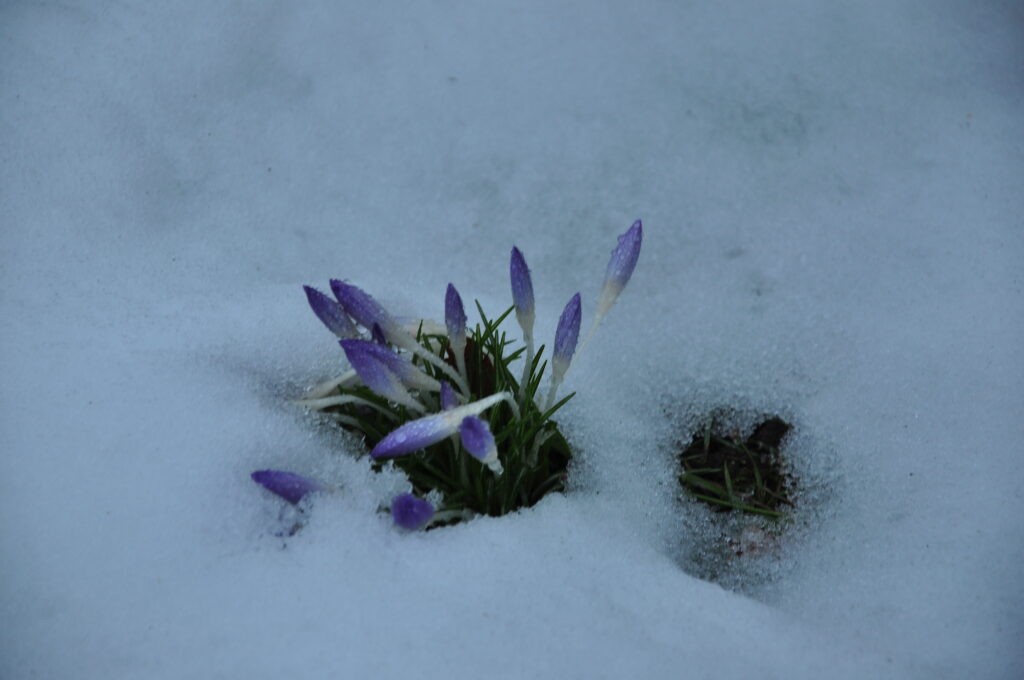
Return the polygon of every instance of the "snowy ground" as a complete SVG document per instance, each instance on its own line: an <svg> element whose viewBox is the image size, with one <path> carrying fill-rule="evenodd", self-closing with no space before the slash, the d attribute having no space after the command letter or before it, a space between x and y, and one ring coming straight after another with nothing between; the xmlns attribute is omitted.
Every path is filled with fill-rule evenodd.
<svg viewBox="0 0 1024 680"><path fill-rule="evenodd" d="M1024 439L1024 222L1024 13L1017 2L456 2L292 2L288 3L4 3L0 11L0 363L0 678L516 677L1020 677L1024 672L1022 443ZM581 392L562 417L578 455L569 492L522 513L423 534L401 534L376 509L400 484L395 476L374 476L286 402L340 367L341 353L306 307L300 284L349 277L403 314L441 317L447 281L494 312L508 303L507 250L519 244L533 267L541 337L550 337L559 308L579 289L591 311L613 238L639 216L645 223L645 248L633 281L566 385ZM702 540L700 510L677 499L671 443L709 409L724 404L783 413L797 424L790 455L813 491L780 565L729 590L684 572L688 547ZM270 465L316 475L343 486L341 494L316 500L308 527L285 544L276 537L278 503L248 480L249 471Z"/></svg>

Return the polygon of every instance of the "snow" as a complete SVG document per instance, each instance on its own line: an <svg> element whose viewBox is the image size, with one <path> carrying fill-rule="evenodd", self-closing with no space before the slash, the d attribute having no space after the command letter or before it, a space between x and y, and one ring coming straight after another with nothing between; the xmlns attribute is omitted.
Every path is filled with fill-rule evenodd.
<svg viewBox="0 0 1024 680"><path fill-rule="evenodd" d="M1011 677L1024 675L1022 495L1024 171L1024 13L1016 2L670 3L631 3L135 3L5 3L0 10L0 304L5 322L0 337L0 677L480 677ZM307 308L301 286L344 277L374 293L398 315L441 317L447 282L494 313L509 304L508 249L518 244L533 268L539 341L548 343L564 301L580 290L586 327L614 239L638 217L645 221L644 250L629 286L565 381L578 395L560 418L577 453L568 491L517 514L424 533L401 533L378 508L404 487L397 473L377 475L288 401L343 367L340 349ZM708 513L678 498L671 448L713 407L782 414L796 425L789 453L807 489L798 524L778 560L756 561L721 585L693 577L692 549L708 539ZM315 499L297 536L281 539L280 504L248 479L253 469L285 468L339 485L339 493Z"/></svg>

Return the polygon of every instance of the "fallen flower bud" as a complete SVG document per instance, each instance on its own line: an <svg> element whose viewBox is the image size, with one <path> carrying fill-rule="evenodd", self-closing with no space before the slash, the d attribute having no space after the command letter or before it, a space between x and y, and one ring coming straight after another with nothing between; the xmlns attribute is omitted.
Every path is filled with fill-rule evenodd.
<svg viewBox="0 0 1024 680"><path fill-rule="evenodd" d="M291 472L267 469L253 472L251 478L266 489L290 503L296 506L308 493L327 490L330 488L318 481Z"/></svg>

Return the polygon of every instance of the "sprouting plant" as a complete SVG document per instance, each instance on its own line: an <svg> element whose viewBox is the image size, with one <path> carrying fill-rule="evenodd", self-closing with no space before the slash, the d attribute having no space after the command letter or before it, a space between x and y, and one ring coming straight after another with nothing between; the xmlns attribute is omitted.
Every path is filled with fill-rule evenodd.
<svg viewBox="0 0 1024 680"><path fill-rule="evenodd" d="M678 455L683 468L679 482L691 495L720 511L737 511L777 519L786 518L784 508L793 506L793 480L785 471L780 449L781 442L792 426L777 416L768 417L758 424L750 435L745 437L737 433L722 433L713 414Z"/></svg>
<svg viewBox="0 0 1024 680"><path fill-rule="evenodd" d="M638 219L619 239L610 259L592 324L583 344L579 344L583 302L578 292L570 300L559 318L550 361L550 375L546 396L540 391L549 363L534 340L535 301L531 274L521 250L513 246L509 265L513 305L493 319L476 303L480 321L468 329L463 300L452 283L445 292L445 325L424 321L411 325L400 324L374 298L356 286L336 279L329 282L334 298L306 285L306 297L314 313L337 338L352 369L313 388L301 404L362 435L376 469L391 464L406 473L412 490L393 499L390 510L396 524L409 530L460 520L478 514L498 516L537 503L547 492L563 490L571 449L552 418L576 393L557 399L559 389L575 357L579 356L631 277L642 244L642 225ZM252 476L264 487L295 504L307 493L331 489L319 482L281 471L262 471ZM518 347L501 326L514 310L524 344Z"/></svg>

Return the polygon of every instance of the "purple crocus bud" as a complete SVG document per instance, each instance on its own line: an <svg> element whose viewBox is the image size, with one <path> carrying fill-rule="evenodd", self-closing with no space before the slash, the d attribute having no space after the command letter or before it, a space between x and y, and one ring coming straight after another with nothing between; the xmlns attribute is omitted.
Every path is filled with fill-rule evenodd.
<svg viewBox="0 0 1024 680"><path fill-rule="evenodd" d="M292 504L297 504L309 493L329 489L325 485L315 480L293 473L284 471L267 469L253 472L251 478L266 489Z"/></svg>
<svg viewBox="0 0 1024 680"><path fill-rule="evenodd" d="M618 237L618 242L612 253L606 272L606 281L612 281L621 289L627 284L636 266L642 243L642 225L641 220L637 219L627 232Z"/></svg>
<svg viewBox="0 0 1024 680"><path fill-rule="evenodd" d="M454 355L458 374L464 379L466 375L465 361L466 335L466 316L461 298L455 287L450 282L447 288L445 302L445 319L447 332L452 351Z"/></svg>
<svg viewBox="0 0 1024 680"><path fill-rule="evenodd" d="M533 334L533 328L535 316L534 294L530 272L523 255L517 247L512 247L510 263L510 276L513 299L516 310L517 319L526 337L531 338Z"/></svg>
<svg viewBox="0 0 1024 680"><path fill-rule="evenodd" d="M455 433L464 419L469 416L479 414L502 400L511 400L511 395L505 391L478 401L430 415L405 423L384 437L371 451L371 456L376 459L402 456L432 445Z"/></svg>
<svg viewBox="0 0 1024 680"><path fill-rule="evenodd" d="M450 410L458 406L458 399L451 385L446 381L441 380L440 383L440 403L442 410Z"/></svg>
<svg viewBox="0 0 1024 680"><path fill-rule="evenodd" d="M562 376L568 368L577 345L581 322L581 299L580 294L576 293L567 304L560 317L556 331L555 342L552 360L552 369L555 376Z"/></svg>
<svg viewBox="0 0 1024 680"><path fill-rule="evenodd" d="M468 416L462 422L459 429L464 448L473 456L489 467L496 475L500 475L503 469L498 457L498 452L495 440L487 423L476 416Z"/></svg>
<svg viewBox="0 0 1024 680"><path fill-rule="evenodd" d="M330 283L331 289L338 301L347 313L358 323L368 329L372 329L376 323L383 333L388 336L393 327L397 325L385 309L371 296L356 286L343 281L332 279Z"/></svg>
<svg viewBox="0 0 1024 680"><path fill-rule="evenodd" d="M375 393L397 403L422 413L424 408L411 397L399 378L380 357L376 350L391 351L370 341L351 339L339 341L352 367L366 386Z"/></svg>
<svg viewBox="0 0 1024 680"><path fill-rule="evenodd" d="M389 345L383 331L378 323L375 323L371 330L371 337L373 341L379 345L385 346Z"/></svg>
<svg viewBox="0 0 1024 680"><path fill-rule="evenodd" d="M449 339L457 356L464 351L466 340L466 323L467 319L461 297L453 284L449 283L446 290L445 307L445 321Z"/></svg>
<svg viewBox="0 0 1024 680"><path fill-rule="evenodd" d="M438 381L424 373L415 366L411 362L380 343L363 340L351 340L347 342L349 349L345 349L347 354L351 348L358 353L365 354L380 362L400 380L405 386L416 389L434 391L441 389Z"/></svg>
<svg viewBox="0 0 1024 680"><path fill-rule="evenodd" d="M340 304L316 289L309 286L303 286L310 306L316 315L329 330L342 339L356 337L358 333L354 325Z"/></svg>
<svg viewBox="0 0 1024 680"><path fill-rule="evenodd" d="M453 423L442 414L454 412L453 410L407 422L383 438L371 451L371 455L374 459L397 457L428 447L444 439L454 433L457 428L457 423Z"/></svg>
<svg viewBox="0 0 1024 680"><path fill-rule="evenodd" d="M391 513L395 524L407 530L417 530L428 524L435 514L435 510L430 503L409 493L402 493L393 499L391 507Z"/></svg>
<svg viewBox="0 0 1024 680"><path fill-rule="evenodd" d="M581 301L580 294L576 293L571 299L563 311L556 330L555 343L551 363L551 386L543 410L547 410L553 405L555 396L564 376L570 365L577 345L581 321Z"/></svg>
<svg viewBox="0 0 1024 680"><path fill-rule="evenodd" d="M642 227L641 220L636 220L630 228L625 233L618 237L618 242L611 255L607 268L604 282L595 317L595 326L606 315L629 280L637 263L642 243Z"/></svg>

